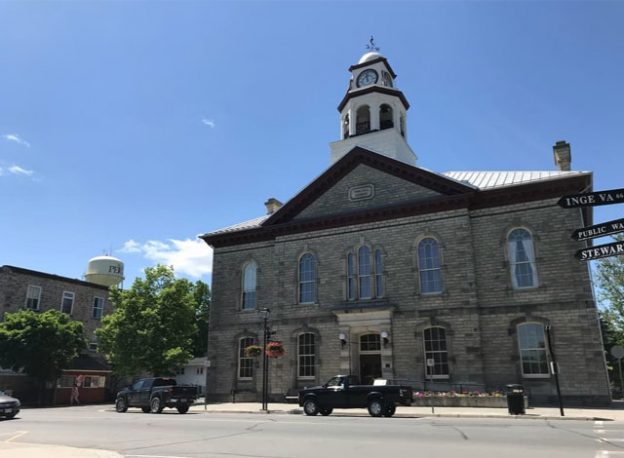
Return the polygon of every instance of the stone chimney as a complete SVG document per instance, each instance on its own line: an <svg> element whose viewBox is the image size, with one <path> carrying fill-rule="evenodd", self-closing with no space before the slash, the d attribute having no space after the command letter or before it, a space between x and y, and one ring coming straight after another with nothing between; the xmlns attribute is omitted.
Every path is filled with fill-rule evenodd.
<svg viewBox="0 0 624 458"><path fill-rule="evenodd" d="M554 160L557 167L560 171L571 171L571 151L570 144L564 141L557 141L555 145L553 146Z"/></svg>
<svg viewBox="0 0 624 458"><path fill-rule="evenodd" d="M266 208L269 215L274 213L280 208L283 206L283 203L276 199L272 197L265 202L265 204Z"/></svg>

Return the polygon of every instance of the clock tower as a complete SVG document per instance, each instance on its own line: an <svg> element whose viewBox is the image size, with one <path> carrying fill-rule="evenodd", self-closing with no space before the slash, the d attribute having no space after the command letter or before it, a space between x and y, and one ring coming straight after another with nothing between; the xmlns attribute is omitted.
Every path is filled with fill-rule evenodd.
<svg viewBox="0 0 624 458"><path fill-rule="evenodd" d="M395 87L396 75L385 58L374 48L361 57L358 63L350 67L351 77L347 92L337 108L340 113L340 126L341 139L331 143L331 160L333 164L357 145L380 154L412 165L416 165L416 156L407 143L406 116L409 104L402 92Z"/></svg>

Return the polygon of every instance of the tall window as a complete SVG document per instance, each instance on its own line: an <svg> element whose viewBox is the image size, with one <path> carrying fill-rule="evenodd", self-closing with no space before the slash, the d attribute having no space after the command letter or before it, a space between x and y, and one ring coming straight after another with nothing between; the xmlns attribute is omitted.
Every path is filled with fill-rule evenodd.
<svg viewBox="0 0 624 458"><path fill-rule="evenodd" d="M430 238L424 238L418 245L418 264L420 280L420 289L422 294L431 293L438 293L442 291L442 279L440 261L439 245L436 239Z"/></svg>
<svg viewBox="0 0 624 458"><path fill-rule="evenodd" d="M315 258L312 254L308 253L300 257L299 266L299 303L312 303L316 302L316 263Z"/></svg>
<svg viewBox="0 0 624 458"><path fill-rule="evenodd" d="M29 285L27 289L26 300L25 304L26 308L34 310L39 310L40 304L40 299L42 288L39 286Z"/></svg>
<svg viewBox="0 0 624 458"><path fill-rule="evenodd" d="M381 349L381 340L379 334L366 334L361 336L360 337L360 352L379 352Z"/></svg>
<svg viewBox="0 0 624 458"><path fill-rule="evenodd" d="M380 130L387 129L394 127L393 112L392 107L386 104L382 104L380 107Z"/></svg>
<svg viewBox="0 0 624 458"><path fill-rule="evenodd" d="M238 378L241 379L251 379L253 376L253 369L254 359L247 356L245 350L248 346L255 345L255 339L251 337L244 337L239 340L239 355Z"/></svg>
<svg viewBox="0 0 624 458"><path fill-rule="evenodd" d="M101 318L103 314L104 303L104 299L100 297L94 297L92 313L93 318L96 319L101 319Z"/></svg>
<svg viewBox="0 0 624 458"><path fill-rule="evenodd" d="M382 297L385 293L383 273L383 259L381 250L377 249L371 255L371 249L366 246L362 246L357 251L357 256L353 253L347 254L347 296L348 300L363 299L370 299L376 297Z"/></svg>
<svg viewBox="0 0 624 458"><path fill-rule="evenodd" d="M358 135L370 132L370 111L368 106L365 105L358 108L356 115L356 135Z"/></svg>
<svg viewBox="0 0 624 458"><path fill-rule="evenodd" d="M257 270L257 266L255 262L251 261L244 266L243 273L243 289L242 308L245 310L252 309L256 308L256 285L257 281L256 276Z"/></svg>
<svg viewBox="0 0 624 458"><path fill-rule="evenodd" d="M529 288L537 286L537 274L535 264L535 257L533 241L530 233L526 229L518 228L510 232L508 238L508 248L512 280L512 284L514 288Z"/></svg>
<svg viewBox="0 0 624 458"><path fill-rule="evenodd" d="M71 315L73 307L74 300L75 298L75 294L74 292L64 291L62 296L61 309L60 307L61 312Z"/></svg>
<svg viewBox="0 0 624 458"><path fill-rule="evenodd" d="M445 329L441 327L432 327L424 330L425 365L427 378L448 378L449 374L447 342L446 341Z"/></svg>
<svg viewBox="0 0 624 458"><path fill-rule="evenodd" d="M349 126L350 120L348 112L344 117L343 119L342 128L343 139L349 138Z"/></svg>
<svg viewBox="0 0 624 458"><path fill-rule="evenodd" d="M529 377L543 377L549 375L548 362L546 351L546 347L544 329L543 325L539 323L523 323L517 327L518 333L518 341L523 375Z"/></svg>
<svg viewBox="0 0 624 458"><path fill-rule="evenodd" d="M304 333L299 335L298 340L298 378L308 378L315 377L315 335L312 333Z"/></svg>

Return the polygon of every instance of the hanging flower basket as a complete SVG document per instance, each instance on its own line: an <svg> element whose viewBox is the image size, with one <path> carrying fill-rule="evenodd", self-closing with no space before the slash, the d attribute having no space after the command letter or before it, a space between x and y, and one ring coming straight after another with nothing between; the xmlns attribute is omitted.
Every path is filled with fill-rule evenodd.
<svg viewBox="0 0 624 458"><path fill-rule="evenodd" d="M262 347L261 347L257 345L251 345L247 347L244 349L246 357L247 357L251 358L260 356L262 353Z"/></svg>
<svg viewBox="0 0 624 458"><path fill-rule="evenodd" d="M283 345L281 341L272 341L267 343L266 349L266 353L268 357L273 358L278 358L284 355L284 349Z"/></svg>

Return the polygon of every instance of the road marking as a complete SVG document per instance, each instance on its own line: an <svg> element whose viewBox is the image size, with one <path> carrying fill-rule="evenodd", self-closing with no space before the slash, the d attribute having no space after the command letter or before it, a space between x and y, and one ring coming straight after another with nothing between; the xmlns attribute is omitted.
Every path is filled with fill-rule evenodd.
<svg viewBox="0 0 624 458"><path fill-rule="evenodd" d="M615 451L601 450L596 452L596 454L594 458L608 458L612 456L620 456L624 455L624 451Z"/></svg>
<svg viewBox="0 0 624 458"><path fill-rule="evenodd" d="M14 433L13 436L12 436L7 439L3 441L5 442L12 442L13 440L18 438L28 433L28 431L18 431Z"/></svg>

